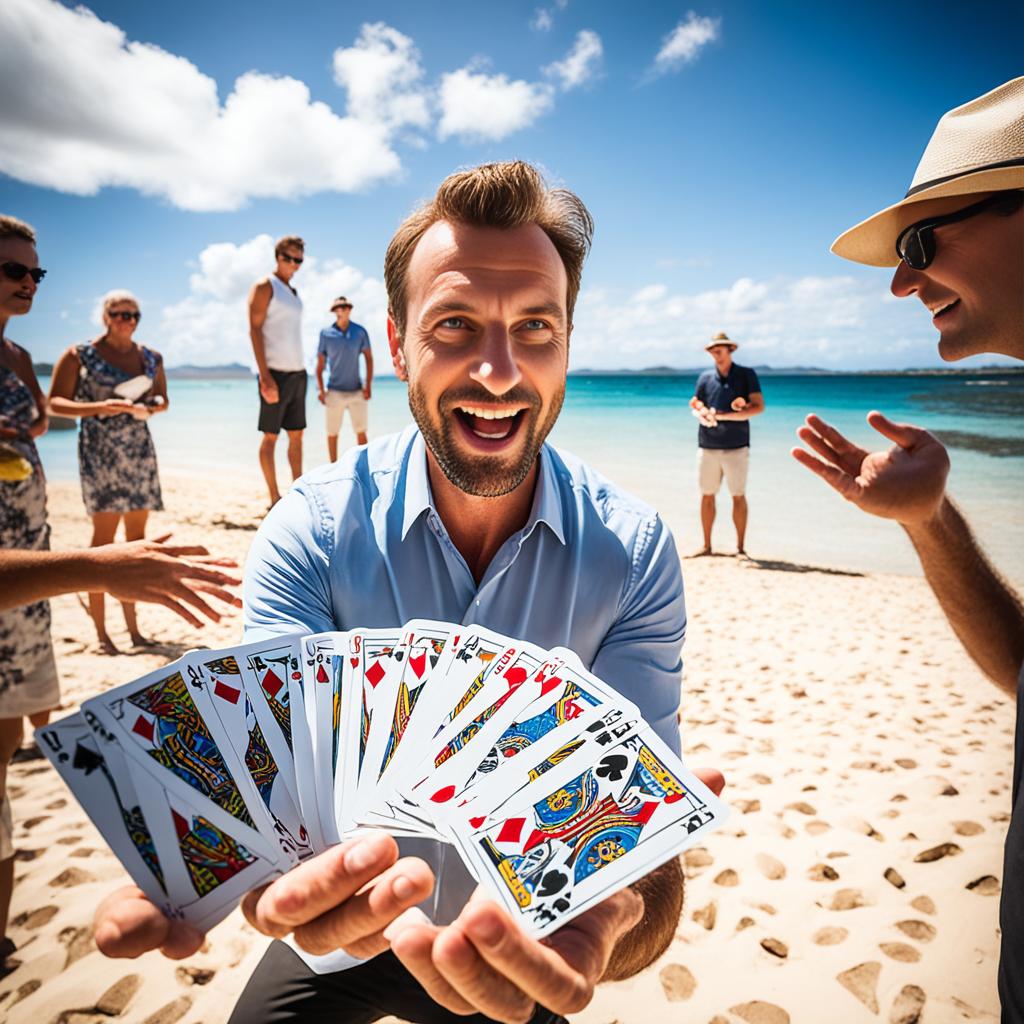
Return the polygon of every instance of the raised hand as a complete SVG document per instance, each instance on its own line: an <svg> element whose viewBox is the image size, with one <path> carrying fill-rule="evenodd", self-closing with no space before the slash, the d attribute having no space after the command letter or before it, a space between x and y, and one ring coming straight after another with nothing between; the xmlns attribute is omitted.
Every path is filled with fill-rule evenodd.
<svg viewBox="0 0 1024 1024"><path fill-rule="evenodd" d="M811 414L797 432L801 440L822 458L817 458L798 446L790 453L802 465L814 472L848 500L868 513L909 525L925 522L933 517L941 505L950 464L946 449L931 433L915 426L895 423L876 410L867 415L868 424L895 445L886 451L870 452L854 444L818 416Z"/></svg>

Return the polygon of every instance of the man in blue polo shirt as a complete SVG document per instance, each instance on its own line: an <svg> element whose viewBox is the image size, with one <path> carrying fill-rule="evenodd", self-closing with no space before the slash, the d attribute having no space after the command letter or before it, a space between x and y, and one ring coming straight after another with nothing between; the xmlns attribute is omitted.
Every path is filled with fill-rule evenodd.
<svg viewBox="0 0 1024 1024"><path fill-rule="evenodd" d="M336 318L335 323L320 332L316 372L319 400L325 407L329 461L334 462L337 458L338 438L345 410L349 411L352 427L359 445L367 444L367 404L371 396L373 369L373 357L368 334L362 326L350 320L352 305L345 296L339 296L332 302L331 309ZM360 379L359 366L360 354L364 358L366 366L366 379L364 384ZM325 365L329 368L328 382L325 389L323 377Z"/></svg>
<svg viewBox="0 0 1024 1024"><path fill-rule="evenodd" d="M699 479L701 494L701 520L704 538L703 556L712 554L712 529L716 514L716 496L724 476L733 500L733 520L737 537L737 555L744 555L748 508L745 490L748 469L750 436L749 420L764 411L765 405L756 371L733 362L732 354L738 346L723 332L718 332L706 349L715 361L715 368L700 374L690 405L700 422L698 435Z"/></svg>
<svg viewBox="0 0 1024 1024"><path fill-rule="evenodd" d="M686 622L680 564L669 531L653 509L545 442L564 401L572 315L594 224L581 200L564 189L549 190L535 168L519 161L464 170L445 179L434 198L400 225L385 255L389 344L397 376L406 383L415 426L347 453L342 460L306 476L267 516L248 555L244 596L246 639L304 631L397 625L414 616L481 624L543 646L564 645L632 701L667 744L679 751L680 652ZM497 903L469 899L475 882L443 844L376 833L333 847L243 900L244 915L264 934L291 939L271 943L231 1016L231 1024L296 1024L301 1020L361 1024L389 1014L422 1024L525 1020L544 1024L584 1010L598 982L630 978L658 958L674 937L682 906L683 876L675 858L538 943L524 934ZM204 938L181 922L170 922L131 887L108 898L96 913L96 942L107 956L132 956L152 947L177 958L194 953ZM716 792L724 780L716 773L702 774ZM432 922L409 912L419 905Z"/></svg>

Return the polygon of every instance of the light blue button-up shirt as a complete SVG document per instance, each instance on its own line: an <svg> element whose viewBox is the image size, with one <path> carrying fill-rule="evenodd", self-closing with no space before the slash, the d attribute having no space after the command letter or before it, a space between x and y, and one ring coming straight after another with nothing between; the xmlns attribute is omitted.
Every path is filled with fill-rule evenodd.
<svg viewBox="0 0 1024 1024"><path fill-rule="evenodd" d="M287 633L398 626L415 617L483 626L546 648L568 646L597 675L633 702L666 743L679 752L678 710L686 617L680 564L670 532L652 508L622 491L573 456L544 444L532 508L526 525L502 544L478 585L435 509L428 477L425 444L417 428L413 427L347 452L340 461L304 476L267 516L252 545L245 568L244 609L246 641ZM402 852L423 857L436 870L437 888L431 915L438 924L455 919L475 884L453 851L428 840L401 840Z"/></svg>

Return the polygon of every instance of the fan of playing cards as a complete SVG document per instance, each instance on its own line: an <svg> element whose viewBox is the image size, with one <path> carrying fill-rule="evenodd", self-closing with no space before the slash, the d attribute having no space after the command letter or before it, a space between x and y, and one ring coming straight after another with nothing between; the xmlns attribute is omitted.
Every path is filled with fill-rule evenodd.
<svg viewBox="0 0 1024 1024"><path fill-rule="evenodd" d="M278 637L220 651L192 651L166 667L83 703L81 712L38 730L36 739L136 883L165 912L208 930L231 911L243 894L330 845L370 829L432 838L455 845L472 875L534 936L541 937L671 858L724 820L728 811L643 721L636 706L593 676L567 648L547 651L479 627L414 620L401 627Z"/></svg>

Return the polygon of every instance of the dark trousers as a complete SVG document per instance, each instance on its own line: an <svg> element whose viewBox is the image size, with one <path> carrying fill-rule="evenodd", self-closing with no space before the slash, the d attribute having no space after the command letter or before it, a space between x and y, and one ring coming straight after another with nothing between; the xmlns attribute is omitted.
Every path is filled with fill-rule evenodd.
<svg viewBox="0 0 1024 1024"><path fill-rule="evenodd" d="M389 950L358 966L336 973L319 975L312 971L290 947L276 940L268 948L241 995L229 1020L229 1024L310 1024L322 1021L332 1024L367 1024L389 1015L417 1024L493 1024L492 1019L481 1015L459 1016L436 1004ZM530 1024L566 1024L565 1019L539 1007Z"/></svg>

